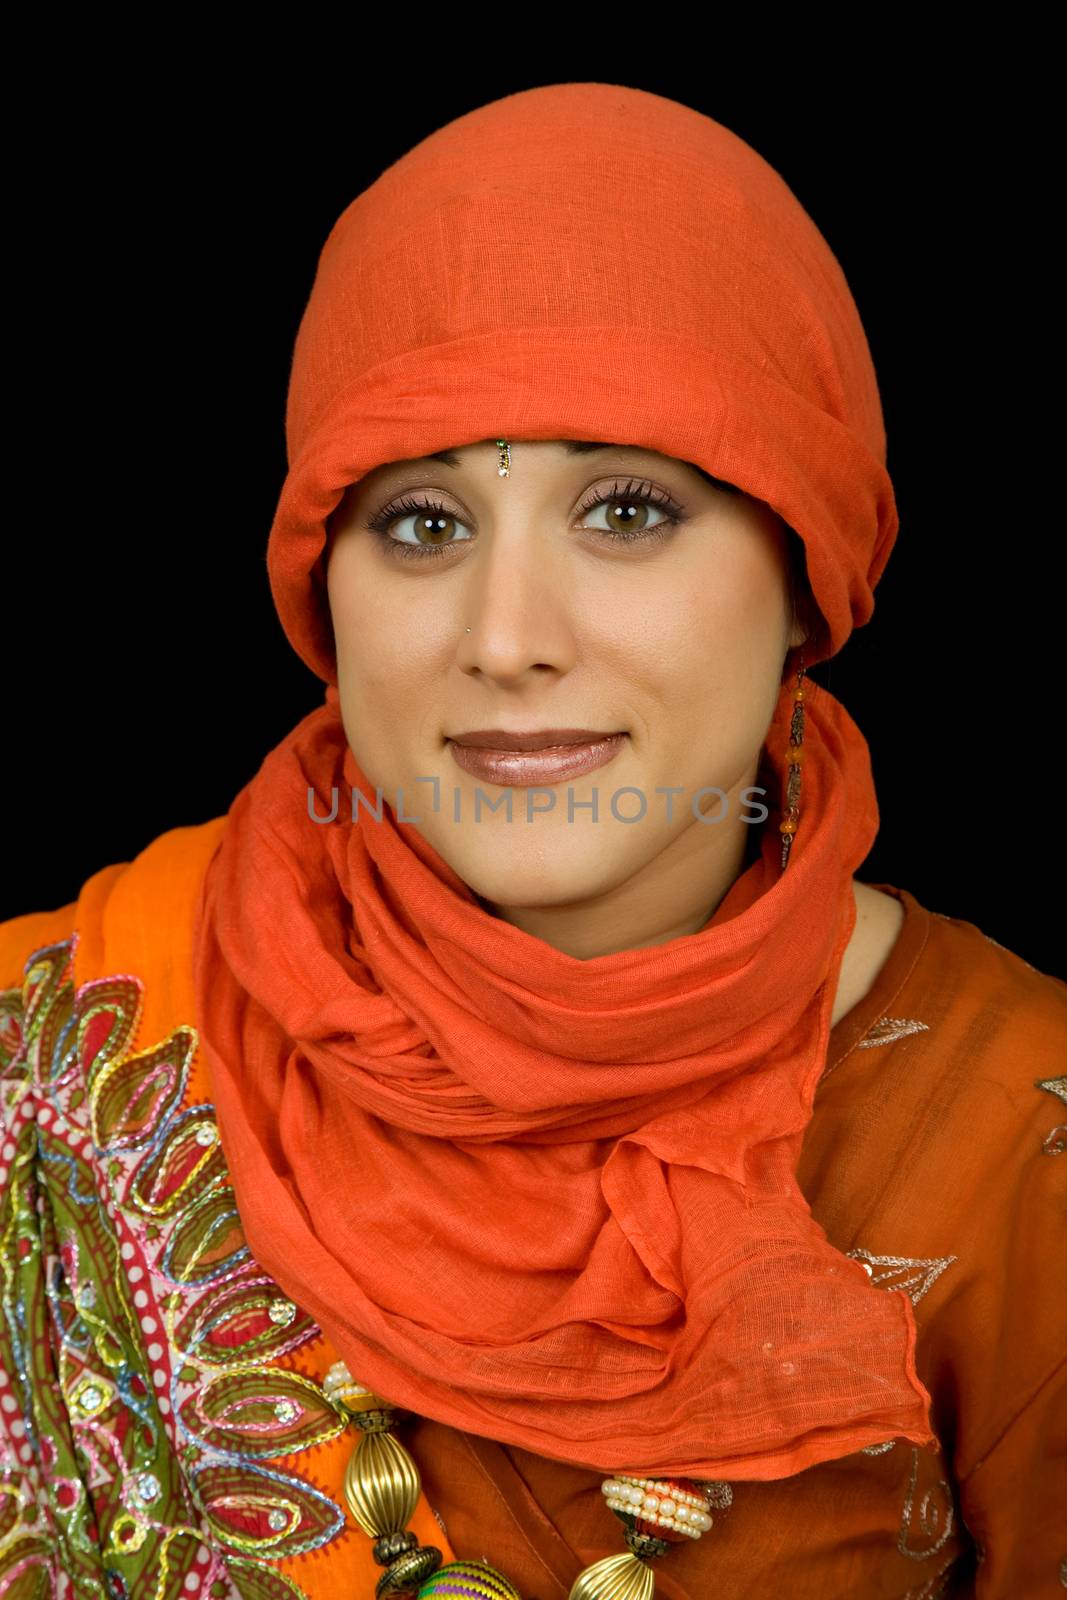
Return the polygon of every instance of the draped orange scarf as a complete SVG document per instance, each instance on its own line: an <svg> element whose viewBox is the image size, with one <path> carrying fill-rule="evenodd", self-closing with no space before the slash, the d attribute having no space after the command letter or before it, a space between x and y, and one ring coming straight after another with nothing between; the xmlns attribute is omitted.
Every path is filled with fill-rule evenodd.
<svg viewBox="0 0 1067 1600"><path fill-rule="evenodd" d="M662 945L579 961L491 915L420 833L382 801L345 742L322 566L326 519L348 484L381 463L488 438L582 438L641 444L699 465L772 505L802 538L831 653L873 609L872 590L898 530L875 379L858 314L835 258L786 185L751 148L713 120L659 96L611 85L563 84L512 95L448 124L390 168L342 214L326 242L295 350L287 419L290 464L267 550L272 591L293 648L328 684L325 703L291 730L236 799L203 886L194 945L200 1036L240 1216L253 1255L322 1326L355 1375L403 1408L589 1468L705 1478L777 1478L895 1436L931 1443L930 1397L915 1375L915 1323L907 1294L873 1289L861 1266L831 1246L796 1185L795 1168L825 1056L837 976L855 919L851 880L874 840L879 820L866 741L843 707L819 686L807 698L801 825L784 875L773 811L754 860L700 931ZM765 745L781 785L792 684L785 682ZM367 800L350 821L353 787Z"/></svg>

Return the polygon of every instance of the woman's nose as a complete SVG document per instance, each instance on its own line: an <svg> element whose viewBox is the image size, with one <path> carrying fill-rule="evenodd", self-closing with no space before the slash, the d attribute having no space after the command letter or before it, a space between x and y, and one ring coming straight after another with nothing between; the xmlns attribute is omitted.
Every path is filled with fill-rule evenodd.
<svg viewBox="0 0 1067 1600"><path fill-rule="evenodd" d="M458 636L457 660L462 669L513 680L534 665L566 671L577 655L570 610L558 575L553 570L548 541L537 530L516 522L493 531L491 548L480 548L471 564L458 609L463 624Z"/></svg>

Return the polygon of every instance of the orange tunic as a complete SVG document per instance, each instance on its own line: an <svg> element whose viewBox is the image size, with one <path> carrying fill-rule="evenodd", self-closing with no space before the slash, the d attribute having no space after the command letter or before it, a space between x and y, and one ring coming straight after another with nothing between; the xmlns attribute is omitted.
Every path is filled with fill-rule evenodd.
<svg viewBox="0 0 1067 1600"><path fill-rule="evenodd" d="M357 1436L323 1394L322 1379L337 1354L321 1331L250 1258L233 1201L194 1025L189 934L197 886L226 818L164 833L132 862L102 869L69 906L0 923L0 1482L0 1593L49 1592L167 1600L199 1595L369 1600L380 1571L343 1498L342 1475ZM880 883L906 910L900 935L870 992L834 1028L797 1179L829 1241L867 1267L875 1284L906 1290L916 1310L918 1374L931 1393L939 1446L923 1451L898 1438L772 1483L736 1482L711 1531L655 1563L657 1592L669 1600L892 1596L1038 1600L1067 1588L1067 1300L1062 1291L1062 1237L1067 1181L1067 983L1038 972L969 923L926 910L908 892ZM583 1565L626 1548L594 1474L420 1418L403 1417L398 1431L422 1471L423 1493L411 1527L447 1559L485 1559L510 1577L526 1600L564 1600Z"/></svg>

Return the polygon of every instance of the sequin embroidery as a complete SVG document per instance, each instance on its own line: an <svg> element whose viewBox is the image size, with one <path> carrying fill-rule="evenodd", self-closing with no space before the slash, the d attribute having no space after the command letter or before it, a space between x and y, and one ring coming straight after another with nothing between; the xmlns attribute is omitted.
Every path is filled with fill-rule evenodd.
<svg viewBox="0 0 1067 1600"><path fill-rule="evenodd" d="M327 1545L346 1529L343 1508L306 1478L272 1463L331 1439L348 1426L316 1381L277 1362L320 1336L320 1330L254 1262L243 1237L211 1104L183 1104L197 1033L183 1026L147 1049L132 1049L144 997L139 979L120 975L73 986L74 937L31 954L21 987L0 993L0 1109L2 1116L0 1242L0 1590L45 1596L71 1592L55 1581L62 1572L78 1594L108 1600L189 1600L192 1595L306 1598L276 1563Z"/></svg>

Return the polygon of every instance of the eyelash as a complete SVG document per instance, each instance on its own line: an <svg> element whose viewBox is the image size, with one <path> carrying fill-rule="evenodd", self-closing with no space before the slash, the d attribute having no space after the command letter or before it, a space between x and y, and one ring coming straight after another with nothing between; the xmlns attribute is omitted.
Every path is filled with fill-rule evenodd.
<svg viewBox="0 0 1067 1600"><path fill-rule="evenodd" d="M631 480L624 484L619 479L608 493L601 491L577 509L583 515L609 501L648 505L669 513L663 521L651 528L632 533L601 529L589 530L610 542L624 544L661 542L686 519L681 508L672 497L646 480ZM393 539L388 533L389 526L401 516L417 514L456 515L436 500L419 501L404 497L391 502L367 522L366 527L383 539L389 555L401 559L441 559L456 545L472 542L468 540L455 540L443 545L419 545Z"/></svg>

